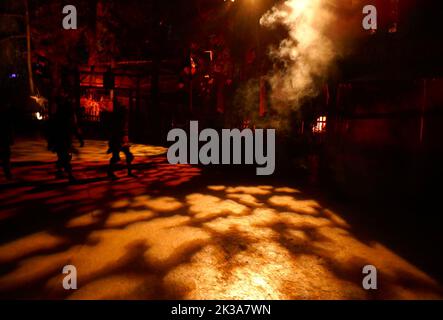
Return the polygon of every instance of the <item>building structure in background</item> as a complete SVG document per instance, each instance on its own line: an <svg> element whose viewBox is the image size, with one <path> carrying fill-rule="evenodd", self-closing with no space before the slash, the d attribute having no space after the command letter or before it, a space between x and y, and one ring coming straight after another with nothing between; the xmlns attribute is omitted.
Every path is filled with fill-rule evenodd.
<svg viewBox="0 0 443 320"><path fill-rule="evenodd" d="M279 29L267 30L259 25L260 18L276 1L211 1L197 0L172 3L158 0L136 1L100 0L94 1L76 0L69 3L79 7L79 31L67 31L60 28L63 0L44 1L30 0L33 74L37 95L35 101L44 101L45 108L28 110L25 101L16 103L36 122L43 122L54 110L54 88L67 85L77 100L77 105L86 136L100 137L100 111L111 108L111 90L128 104L130 112L130 136L134 141L148 143L164 143L167 131L173 127L184 126L192 119L199 120L204 127L255 127L280 123L267 121L275 115L267 76L273 63L268 55L269 44L278 44L287 31ZM290 150L281 159L316 155L322 161L314 166L324 173L319 176L350 191L370 194L383 186L389 191L401 186L413 193L428 183L420 177L438 177L442 152L440 143L443 90L443 41L435 34L443 34L440 22L441 0L335 0L327 3L339 18L330 35L333 40L347 39L340 44L343 51L335 63L335 70L319 88L319 95L310 99L286 119L290 124L289 141L279 150ZM5 0L0 5L2 28L0 32L2 47L0 60L2 81L13 83L22 97L28 97L27 84L25 29L23 18L24 6L17 1ZM378 28L374 33L362 29L362 6L374 4L378 10ZM104 80L107 70L114 75L114 87L110 90ZM380 183L387 176L391 183Z"/></svg>
<svg viewBox="0 0 443 320"><path fill-rule="evenodd" d="M442 9L442 4L438 1L423 1L402 0L398 1L375 1L381 21L380 27L375 33L369 34L362 31L354 53L341 64L343 75L330 85L331 90L334 94L329 105L322 110L328 115L327 138L324 142L323 164L324 176L337 185L344 194L369 197L376 195L388 198L397 195L406 195L414 196L428 194L432 189L433 184L443 178L441 164L443 157L441 122L443 114L443 41L434 35L443 34L443 29L438 22L438 16Z"/></svg>

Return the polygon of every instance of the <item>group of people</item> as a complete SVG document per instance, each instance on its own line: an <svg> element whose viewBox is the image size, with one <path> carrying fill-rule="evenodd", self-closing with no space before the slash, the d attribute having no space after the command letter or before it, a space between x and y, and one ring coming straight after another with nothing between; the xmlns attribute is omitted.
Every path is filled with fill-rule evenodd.
<svg viewBox="0 0 443 320"><path fill-rule="evenodd" d="M46 133L48 144L48 149L57 155L56 166L56 178L62 179L67 178L72 184L77 181L73 173L71 161L75 149L73 145L73 138L79 139L80 147L84 147L84 139L77 120L77 116L75 110L75 103L66 90L60 89L55 99L56 111L48 120ZM132 164L134 157L130 150L128 135L128 127L129 109L117 98L113 98L113 111L105 112L103 119L109 141L107 153L112 155L109 164L107 171L108 178L117 179L115 172L117 168L117 164L121 161L120 154L124 153L126 160L128 176L135 176L132 171ZM1 137L0 144L0 158L6 179L11 180L12 178L10 156L11 158L12 130L12 124L11 117L0 117L0 133ZM9 111L9 106L5 106L8 108L4 112Z"/></svg>

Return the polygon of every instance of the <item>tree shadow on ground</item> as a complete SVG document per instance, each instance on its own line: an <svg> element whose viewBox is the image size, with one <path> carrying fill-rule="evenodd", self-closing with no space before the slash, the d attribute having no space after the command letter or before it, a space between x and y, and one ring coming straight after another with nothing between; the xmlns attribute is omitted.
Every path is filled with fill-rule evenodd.
<svg viewBox="0 0 443 320"><path fill-rule="evenodd" d="M429 276L375 240L354 232L352 226L338 214L300 190L286 184L262 184L256 180L245 183L232 183L232 176L216 180L209 173L190 166L170 166L163 157L156 157L147 165L140 163L138 179L125 178L115 181L97 181L91 180L79 185L61 185L45 188L34 185L12 187L1 195L5 208L2 212L0 227L2 243L0 247L0 298L87 299L383 299L442 298L441 286ZM369 264L376 266L379 273L379 291L365 291L362 287L362 267ZM60 272L67 263L77 267L79 290L66 292L61 285L64 275ZM85 169L86 180L103 166L96 163Z"/></svg>

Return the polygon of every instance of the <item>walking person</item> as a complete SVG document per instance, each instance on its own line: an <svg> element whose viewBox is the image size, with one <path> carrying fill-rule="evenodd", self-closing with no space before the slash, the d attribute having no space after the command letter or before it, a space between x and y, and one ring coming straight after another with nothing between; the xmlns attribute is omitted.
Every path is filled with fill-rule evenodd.
<svg viewBox="0 0 443 320"><path fill-rule="evenodd" d="M75 184L76 180L72 172L72 167L71 163L73 150L72 141L73 136L76 136L80 141L80 146L84 145L83 140L78 130L73 107L71 100L65 90L61 89L59 94L56 98L56 103L57 107L56 112L50 123L50 128L48 144L48 149L57 154L56 169L56 178L64 178L64 174L66 173L70 182Z"/></svg>
<svg viewBox="0 0 443 320"><path fill-rule="evenodd" d="M121 151L125 155L127 167L127 172L128 176L136 177L135 176L132 171L132 164L134 157L130 150L130 147L128 134L129 112L128 107L121 103L118 98L114 97L113 102L113 111L108 116L108 125L109 145L108 154L112 154L108 169L108 177L114 179L118 178L115 174L116 166L121 160L120 155Z"/></svg>
<svg viewBox="0 0 443 320"><path fill-rule="evenodd" d="M11 165L10 159L11 157L11 146L13 143L13 126L12 105L7 101L1 106L0 115L0 159L3 169L5 178L8 180L12 180Z"/></svg>

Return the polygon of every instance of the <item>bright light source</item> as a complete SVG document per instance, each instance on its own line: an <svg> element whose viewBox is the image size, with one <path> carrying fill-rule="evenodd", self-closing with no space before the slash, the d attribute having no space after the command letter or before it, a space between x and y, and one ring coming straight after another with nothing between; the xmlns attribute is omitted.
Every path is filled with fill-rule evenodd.
<svg viewBox="0 0 443 320"><path fill-rule="evenodd" d="M40 112L36 112L35 115L37 120L43 120L43 116Z"/></svg>
<svg viewBox="0 0 443 320"><path fill-rule="evenodd" d="M326 130L327 121L327 117L325 116L321 116L317 118L316 122L313 127L312 129L313 133L324 133Z"/></svg>

